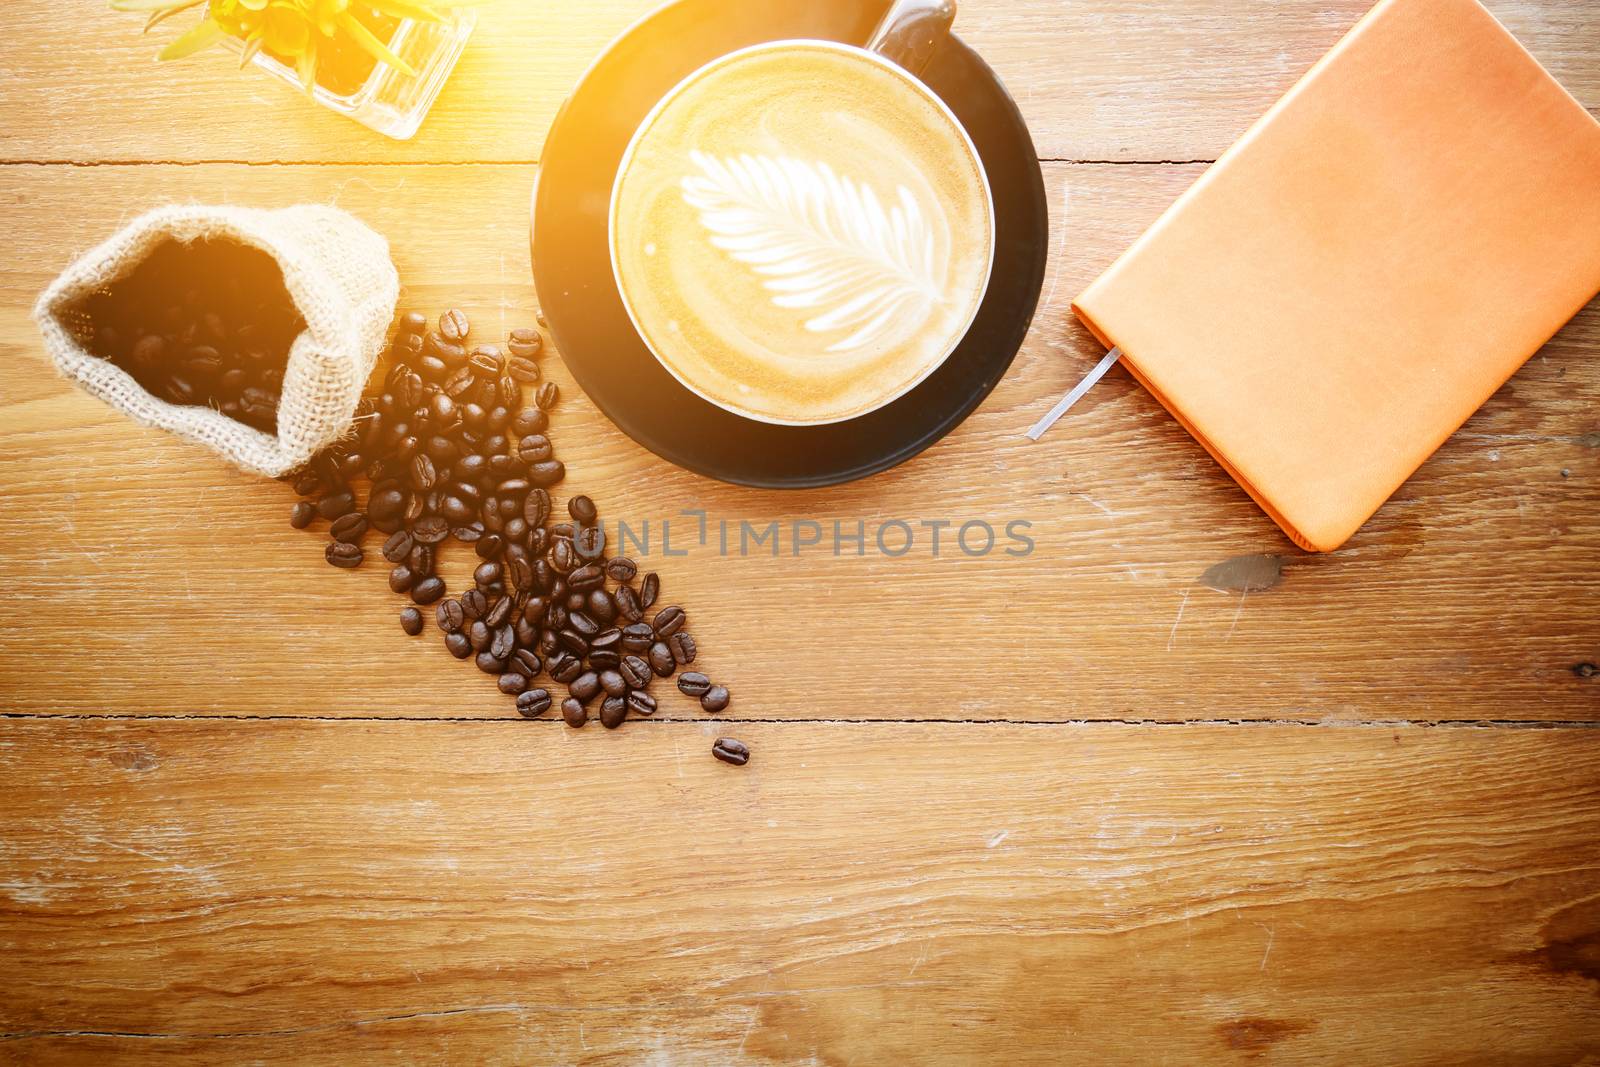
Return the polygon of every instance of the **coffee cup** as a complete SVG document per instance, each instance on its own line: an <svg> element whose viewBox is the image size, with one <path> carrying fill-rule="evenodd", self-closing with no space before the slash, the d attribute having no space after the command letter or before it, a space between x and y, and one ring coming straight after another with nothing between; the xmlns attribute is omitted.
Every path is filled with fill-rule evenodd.
<svg viewBox="0 0 1600 1067"><path fill-rule="evenodd" d="M904 395L939 367L964 337L984 297L995 253L995 212L988 176L970 137L950 109L917 76L949 30L954 7L944 0L905 0L894 5L865 49L825 40L795 39L758 44L719 56L682 79L652 108L629 142L612 188L608 222L612 274L631 323L655 359L687 389L733 414L780 425L821 425L863 416Z"/></svg>

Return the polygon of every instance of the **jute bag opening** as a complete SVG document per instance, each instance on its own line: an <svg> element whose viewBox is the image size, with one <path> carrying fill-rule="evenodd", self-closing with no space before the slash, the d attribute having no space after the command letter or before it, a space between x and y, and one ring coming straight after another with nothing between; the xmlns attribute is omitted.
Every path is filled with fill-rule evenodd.
<svg viewBox="0 0 1600 1067"><path fill-rule="evenodd" d="M384 239L348 213L325 205L304 205L269 211L225 206L175 205L148 212L73 263L40 297L34 313L56 369L90 393L142 423L166 429L214 450L239 468L274 477L294 471L347 431L393 319L400 284ZM128 371L94 351L94 326L84 310L95 294L105 294L164 246L231 242L266 253L281 272L282 284L304 324L287 351L274 434L263 432L202 403L176 403L147 391Z"/></svg>

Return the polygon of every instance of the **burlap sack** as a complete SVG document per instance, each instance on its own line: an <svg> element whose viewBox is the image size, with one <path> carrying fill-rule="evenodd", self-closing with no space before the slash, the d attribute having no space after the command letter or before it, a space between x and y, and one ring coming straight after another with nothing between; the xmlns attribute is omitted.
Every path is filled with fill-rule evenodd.
<svg viewBox="0 0 1600 1067"><path fill-rule="evenodd" d="M164 428L209 447L242 469L276 477L299 467L346 431L387 334L398 296L398 278L384 239L346 212L324 205L302 205L274 211L223 206L175 205L148 212L72 264L40 297L34 312L49 353L60 372L112 406L143 423ZM247 426L210 407L175 405L149 394L118 366L83 349L71 318L82 297L121 278L164 241L188 242L203 239L229 239L264 250L280 265L286 289L307 325L292 345L286 365L275 437Z"/></svg>

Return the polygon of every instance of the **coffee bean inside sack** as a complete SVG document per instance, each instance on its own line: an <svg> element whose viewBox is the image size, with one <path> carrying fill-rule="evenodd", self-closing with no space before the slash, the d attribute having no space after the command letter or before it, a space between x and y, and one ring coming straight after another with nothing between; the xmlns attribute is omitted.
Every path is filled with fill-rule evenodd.
<svg viewBox="0 0 1600 1067"><path fill-rule="evenodd" d="M656 608L661 578L625 556L609 554L600 506L588 496L552 497L567 473L550 437L549 409L559 395L540 370L543 338L535 328L514 329L502 342L477 336L466 313L452 308L433 323L416 311L404 315L386 354L381 390L363 399L352 433L287 480L303 499L290 510L290 524L301 529L326 523L325 559L336 568L353 569L368 559L365 543L371 535L384 538L375 554L390 567L389 588L408 602L399 615L405 635L433 633L456 659L468 659L492 680L516 714L537 719L556 707L569 727L582 728L595 713L609 730L634 717L655 715L660 707L650 688L699 656L686 611L676 604ZM688 673L678 688L709 712L729 705L729 692L701 672ZM445 555L456 555L471 567L470 586L450 591L439 569Z"/></svg>
<svg viewBox="0 0 1600 1067"><path fill-rule="evenodd" d="M182 244L171 240L158 246L126 276L86 296L69 317L82 348L125 369L147 393L174 404L209 406L240 422L272 435L277 431L278 405L290 346L305 325L284 285L279 267L268 253L227 240L203 240Z"/></svg>

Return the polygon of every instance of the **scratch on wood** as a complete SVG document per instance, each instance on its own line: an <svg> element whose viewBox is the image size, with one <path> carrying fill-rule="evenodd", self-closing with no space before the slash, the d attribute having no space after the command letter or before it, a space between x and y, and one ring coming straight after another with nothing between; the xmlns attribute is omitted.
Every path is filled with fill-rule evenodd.
<svg viewBox="0 0 1600 1067"><path fill-rule="evenodd" d="M1169 638L1165 649L1170 652L1174 646L1175 636L1182 619L1189 595L1190 590L1187 587L1183 592L1179 608L1176 617L1169 633Z"/></svg>
<svg viewBox="0 0 1600 1067"><path fill-rule="evenodd" d="M1009 837L1010 831L1007 829L999 831L988 838L986 842L986 847L992 849L996 847Z"/></svg>

